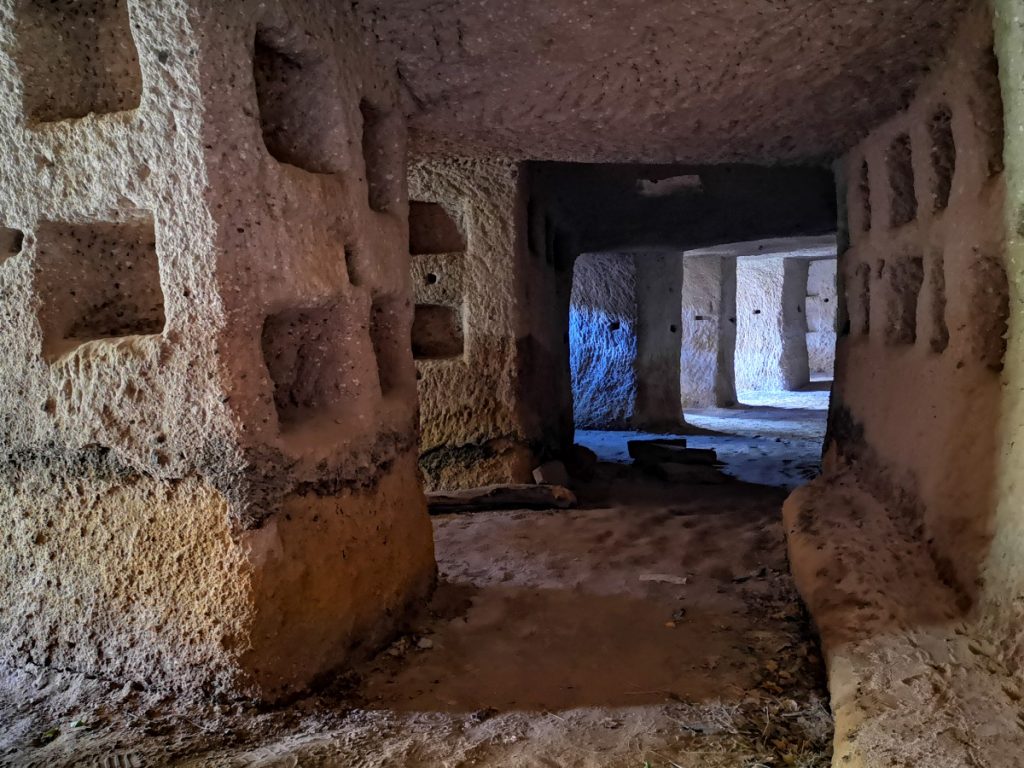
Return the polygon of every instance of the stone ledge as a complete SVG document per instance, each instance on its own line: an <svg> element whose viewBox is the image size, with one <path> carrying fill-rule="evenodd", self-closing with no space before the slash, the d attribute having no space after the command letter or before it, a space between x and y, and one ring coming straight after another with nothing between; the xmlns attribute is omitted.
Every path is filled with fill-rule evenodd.
<svg viewBox="0 0 1024 768"><path fill-rule="evenodd" d="M834 767L871 768L878 766L916 766L943 767L1024 765L1024 711L1019 680L1000 663L998 650L957 606L958 595L940 581L925 544L901 525L899 516L859 488L851 473L841 472L827 479L821 478L793 493L785 503L783 514L793 577L820 633L827 664L832 707L835 719Z"/></svg>

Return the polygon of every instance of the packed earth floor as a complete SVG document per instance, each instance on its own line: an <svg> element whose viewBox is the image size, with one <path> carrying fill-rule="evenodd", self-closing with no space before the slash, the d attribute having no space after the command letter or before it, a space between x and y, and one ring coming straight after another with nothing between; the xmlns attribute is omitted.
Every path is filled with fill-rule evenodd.
<svg viewBox="0 0 1024 768"><path fill-rule="evenodd" d="M18 766L349 766L414 768L436 766L696 768L726 766L828 766L833 730L819 649L789 574L779 510L794 473L813 471L814 456L801 441L820 442L824 419L819 392L781 407L766 405L686 416L712 433L693 441L719 448L730 475L775 474L770 486L734 480L718 485L669 485L615 459L614 434L578 436L606 458L578 488L578 510L490 512L434 517L440 583L432 603L411 624L410 631L355 673L329 682L316 694L274 709L222 703L186 708L170 696L69 673L27 669L6 671L0 703L0 764Z"/></svg>

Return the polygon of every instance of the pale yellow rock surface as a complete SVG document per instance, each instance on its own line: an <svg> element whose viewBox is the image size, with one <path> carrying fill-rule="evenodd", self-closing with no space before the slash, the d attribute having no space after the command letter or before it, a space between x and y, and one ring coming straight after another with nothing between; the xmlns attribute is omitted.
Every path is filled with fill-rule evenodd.
<svg viewBox="0 0 1024 768"><path fill-rule="evenodd" d="M417 304L446 307L463 336L461 353L454 344L445 354L423 354L416 360L420 409L422 467L428 489L464 488L506 482L529 482L540 454L571 443L571 433L552 425L558 414L568 412L568 380L564 402L544 396L544 388L568 371L568 354L556 325L544 326L549 314L557 315L557 303L546 304L543 290L554 291L553 270L528 245L526 200L517 163L451 158L414 162L409 169L410 200L441 207L428 215L448 217L444 229L457 228L465 245L462 252L413 255L414 293ZM568 295L564 299L567 316Z"/></svg>
<svg viewBox="0 0 1024 768"><path fill-rule="evenodd" d="M784 512L793 573L823 638L836 723L835 765L1017 766L1024 762L1019 641L1014 567L1019 499L1006 496L1016 474L1000 441L1017 442L1003 397L1014 398L1013 373L1003 365L1017 359L1016 311L1006 274L1015 263L1004 217L1008 183L1017 184L1012 141L1003 153L1003 104L1012 122L1019 109L1012 86L1000 91L998 78L1019 65L1020 18L997 20L1000 60L992 51L992 16L981 6L966 19L944 63L927 78L906 110L877 128L845 158L841 167L850 224L850 247L840 255L839 268L845 292L823 476L788 499ZM997 487L1005 494L997 514Z"/></svg>
<svg viewBox="0 0 1024 768"><path fill-rule="evenodd" d="M428 591L433 578L431 536L413 461L416 437L403 160L404 129L394 79L363 43L360 26L347 12L325 3L121 2L0 5L0 134L6 158L0 170L0 222L9 251L0 263L0 407L4 593L0 654L11 664L32 662L186 691L277 697L346 662L352 648L380 641L400 624L404 604Z"/></svg>

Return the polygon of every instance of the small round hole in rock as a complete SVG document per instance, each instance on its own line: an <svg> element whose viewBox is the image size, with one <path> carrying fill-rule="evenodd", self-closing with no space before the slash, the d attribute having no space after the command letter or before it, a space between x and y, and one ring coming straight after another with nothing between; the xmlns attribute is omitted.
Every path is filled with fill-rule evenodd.
<svg viewBox="0 0 1024 768"><path fill-rule="evenodd" d="M437 274L431 273L427 273L424 279L425 284L430 285L436 284L438 280Z"/></svg>

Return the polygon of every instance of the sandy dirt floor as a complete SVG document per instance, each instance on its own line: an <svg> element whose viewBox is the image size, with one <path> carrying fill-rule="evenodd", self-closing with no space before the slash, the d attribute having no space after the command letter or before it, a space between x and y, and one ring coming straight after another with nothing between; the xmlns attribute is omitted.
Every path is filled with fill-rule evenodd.
<svg viewBox="0 0 1024 768"><path fill-rule="evenodd" d="M828 766L832 731L821 659L789 574L780 519L784 489L735 482L712 486L669 485L622 463L601 463L592 479L579 487L579 510L494 512L434 517L441 583L433 601L411 625L411 631L375 659L316 694L276 709L210 703L186 709L168 696L76 675L29 670L8 671L0 684L0 764L26 766L356 766L398 768L437 766L696 768L706 766Z"/></svg>

